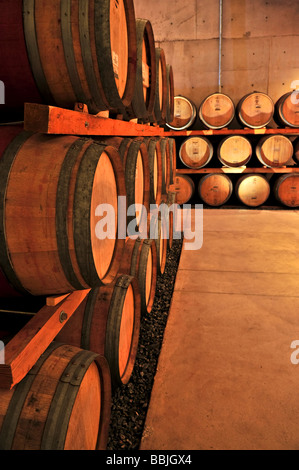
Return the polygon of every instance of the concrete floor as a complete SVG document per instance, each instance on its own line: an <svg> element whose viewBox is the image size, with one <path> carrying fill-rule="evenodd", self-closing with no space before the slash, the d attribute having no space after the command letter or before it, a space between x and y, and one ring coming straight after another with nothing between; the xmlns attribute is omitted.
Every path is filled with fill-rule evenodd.
<svg viewBox="0 0 299 470"><path fill-rule="evenodd" d="M292 342L299 339L299 211L204 210L204 246L198 251L183 250L168 323L166 329L141 446L141 450L299 450L299 366L291 362L292 353L299 357L291 347Z"/></svg>

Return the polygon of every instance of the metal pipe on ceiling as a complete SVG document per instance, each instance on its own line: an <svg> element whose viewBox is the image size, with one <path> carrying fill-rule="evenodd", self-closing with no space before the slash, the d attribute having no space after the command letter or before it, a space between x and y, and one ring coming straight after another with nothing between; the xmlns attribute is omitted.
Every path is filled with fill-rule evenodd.
<svg viewBox="0 0 299 470"><path fill-rule="evenodd" d="M223 26L223 0L220 0L219 3L219 78L218 83L219 93L223 92L222 91L222 46Z"/></svg>

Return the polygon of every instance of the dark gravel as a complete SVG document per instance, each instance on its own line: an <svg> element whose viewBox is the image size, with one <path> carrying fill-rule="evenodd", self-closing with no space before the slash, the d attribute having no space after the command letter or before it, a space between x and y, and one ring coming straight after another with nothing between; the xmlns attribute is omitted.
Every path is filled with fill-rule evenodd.
<svg viewBox="0 0 299 470"><path fill-rule="evenodd" d="M139 449L144 427L153 384L163 340L164 333L167 322L182 246L182 240L174 240L173 248L168 253L166 268L163 276L158 276L157 284L156 297L151 314L143 317L141 321L141 326L138 352L134 370L130 382L125 386L118 388L114 393L112 399L111 419L107 450L119 451L122 450L137 450Z"/></svg>

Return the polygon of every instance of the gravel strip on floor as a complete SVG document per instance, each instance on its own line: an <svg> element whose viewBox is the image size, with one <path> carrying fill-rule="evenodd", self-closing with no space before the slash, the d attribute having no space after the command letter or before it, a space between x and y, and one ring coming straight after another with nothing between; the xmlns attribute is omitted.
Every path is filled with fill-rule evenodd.
<svg viewBox="0 0 299 470"><path fill-rule="evenodd" d="M139 346L134 370L129 384L118 389L113 393L112 402L110 428L107 449L115 451L124 450L139 450L143 432L152 389L153 385L164 335L165 328L167 323L182 246L182 240L174 240L172 249L168 253L165 271L163 276L158 276L157 285L156 296L151 314L143 317L141 323Z"/></svg>

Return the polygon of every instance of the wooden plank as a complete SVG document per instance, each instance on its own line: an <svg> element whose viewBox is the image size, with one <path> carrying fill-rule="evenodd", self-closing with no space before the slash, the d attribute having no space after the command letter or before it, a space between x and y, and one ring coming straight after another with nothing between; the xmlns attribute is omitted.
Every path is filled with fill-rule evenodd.
<svg viewBox="0 0 299 470"><path fill-rule="evenodd" d="M48 134L96 136L109 136L113 135L122 136L164 136L164 129L157 127L140 124L137 124L116 119L105 118L98 116L87 114L83 112L70 110L49 106L30 103L26 103L24 111L24 129L28 131Z"/></svg>
<svg viewBox="0 0 299 470"><path fill-rule="evenodd" d="M266 168L265 167L259 168L249 168L245 167L233 168L226 167L218 168L207 168L209 167L197 170L187 169L177 169L177 175L181 175L204 174L220 174L224 173L237 174L262 173L267 174L276 174L299 173L299 167Z"/></svg>
<svg viewBox="0 0 299 470"><path fill-rule="evenodd" d="M68 296L64 302L52 307L45 305L5 347L5 364L0 365L0 388L11 389L23 379L57 335L90 291L91 290L75 291Z"/></svg>
<svg viewBox="0 0 299 470"><path fill-rule="evenodd" d="M299 129L292 128L276 129L269 129L265 128L259 129L251 129L247 128L243 129L231 129L225 128L217 131L209 129L209 130L196 130L176 131L164 131L164 137L183 137L204 136L229 135L286 135L295 136L299 135Z"/></svg>
<svg viewBox="0 0 299 470"><path fill-rule="evenodd" d="M52 307L56 306L70 295L71 294L65 294L67 295L59 296L55 296L47 297L46 301L46 305Z"/></svg>

